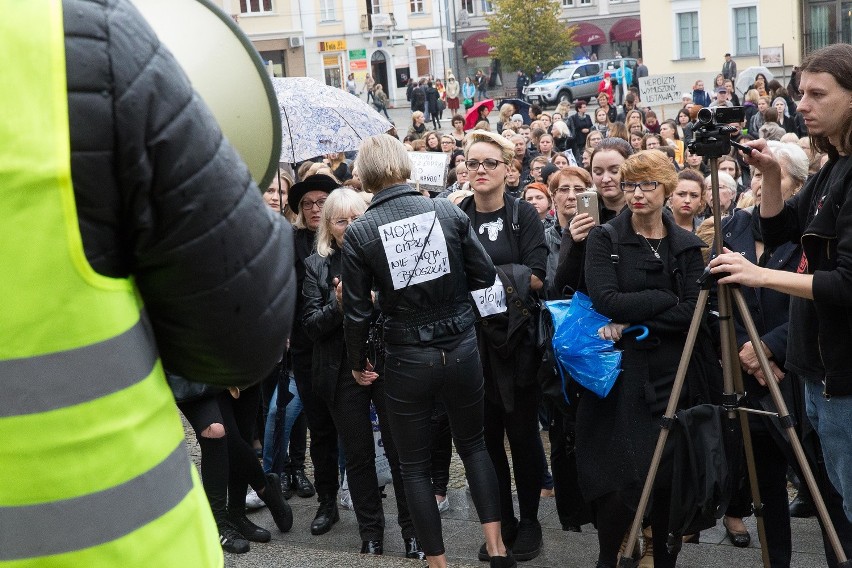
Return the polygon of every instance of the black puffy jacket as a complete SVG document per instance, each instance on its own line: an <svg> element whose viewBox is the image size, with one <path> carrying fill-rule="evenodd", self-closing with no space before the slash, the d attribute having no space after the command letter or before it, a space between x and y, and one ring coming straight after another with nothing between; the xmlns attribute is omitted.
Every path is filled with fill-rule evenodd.
<svg viewBox="0 0 852 568"><path fill-rule="evenodd" d="M133 277L144 301L164 365L181 376L210 383L243 386L266 377L281 357L290 327L296 291L293 270L292 231L285 221L266 207L243 162L223 136L209 110L194 91L184 73L129 0L63 0L70 130L72 179L84 249L89 262L99 274L120 278Z"/></svg>
<svg viewBox="0 0 852 568"><path fill-rule="evenodd" d="M392 344L414 345L462 333L474 325L476 319L469 292L494 285L496 271L490 258L473 232L468 217L446 199L427 199L409 185L397 185L384 189L376 195L367 211L347 229L343 249L342 279L344 283L344 325L349 362L353 370L364 370L366 362L365 343L373 310L370 293L375 286L379 291L379 302L385 318L385 341ZM445 262L448 272L439 277L419 283L412 283L405 291L401 285L396 290L386 250L386 225L436 210L438 220L430 237L431 242L438 242L442 233L446 246L447 258L423 258L417 268L417 274L433 268L432 261ZM417 245L426 237L425 233L411 239L413 253L421 250ZM412 262L402 266L413 268Z"/></svg>

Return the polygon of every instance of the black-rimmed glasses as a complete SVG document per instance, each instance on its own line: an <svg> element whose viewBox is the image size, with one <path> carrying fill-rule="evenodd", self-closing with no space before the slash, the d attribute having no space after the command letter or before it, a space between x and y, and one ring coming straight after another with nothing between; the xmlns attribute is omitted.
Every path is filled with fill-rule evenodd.
<svg viewBox="0 0 852 568"><path fill-rule="evenodd" d="M482 161L474 160L467 160L465 163L468 169L472 171L477 171L481 165L487 170L495 170L499 164L506 164L507 162L501 160L491 159L490 158Z"/></svg>
<svg viewBox="0 0 852 568"><path fill-rule="evenodd" d="M656 190L659 182L655 181L627 182L623 181L619 183L622 191L628 193L634 192L638 188L644 193L652 192Z"/></svg>

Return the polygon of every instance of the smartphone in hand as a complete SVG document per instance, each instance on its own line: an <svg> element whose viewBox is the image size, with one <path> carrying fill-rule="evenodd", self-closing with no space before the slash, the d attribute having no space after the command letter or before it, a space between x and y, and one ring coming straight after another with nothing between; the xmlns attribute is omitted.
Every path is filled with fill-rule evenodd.
<svg viewBox="0 0 852 568"><path fill-rule="evenodd" d="M596 191L591 190L577 194L577 214L586 213L590 215L594 220L596 225L600 225L600 214L598 202L598 195Z"/></svg>

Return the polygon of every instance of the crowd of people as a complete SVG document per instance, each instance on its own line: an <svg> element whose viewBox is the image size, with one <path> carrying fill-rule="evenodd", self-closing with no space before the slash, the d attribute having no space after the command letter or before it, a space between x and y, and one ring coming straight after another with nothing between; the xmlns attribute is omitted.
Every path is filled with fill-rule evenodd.
<svg viewBox="0 0 852 568"><path fill-rule="evenodd" d="M513 106L501 107L495 131L485 110L472 125L453 113L450 133L438 135L443 101L452 112L485 95L485 76L412 86L412 128L402 141L394 132L368 137L354 154L333 153L281 170L262 193L187 81L161 82L161 76L185 77L135 11L122 1L97 8L111 18L63 21L56 5L48 15L32 8L23 19L43 18L21 52L47 62L39 75L24 60L0 72L33 96L9 98L12 140L0 176L9 190L0 231L9 269L0 280L12 300L5 316L0 373L12 390L0 419L9 446L2 451L18 501L3 495L12 537L3 539L3 559L96 564L106 558L132 565L221 565L221 550L240 554L272 534L252 521L247 510L267 506L280 533L292 530L291 497L318 498L311 534L332 532L342 506L354 509L363 554L383 554L386 528L381 491L392 484L405 557L447 566L440 514L451 506L446 488L453 446L461 459L484 538L477 555L492 567L509 568L539 556L545 543L538 516L541 499L553 494L562 530L580 533L590 522L597 528L598 568L616 567L646 478L705 270L743 289L761 344L751 343L740 315L735 324L737 355L748 386L741 406L770 411L766 383L778 381L807 442L819 489L846 554L852 553L852 378L846 350L852 333L849 208L852 131L852 45L838 44L816 51L803 61L794 93L760 78L744 95L747 116L731 136L753 148L748 156L735 150L718 161L724 254L714 257L710 178L704 158L690 150L698 107L727 104L736 67L729 55L710 95L698 81L675 120L662 120L631 91L617 107L603 91L591 117L583 100L548 113L532 104L528 123ZM602 399L567 376L555 396L543 387L558 379L541 326L543 300L568 298L584 292L608 322L596 331L622 351L622 373ZM771 566L790 566L792 553L788 478L802 476L775 418L749 415ZM680 545L669 539L673 492L671 455L664 455L643 529L642 566L675 566ZM677 408L721 401L720 341L709 312ZM448 153L447 188L431 193L411 185L413 150ZM742 521L754 508L744 472L734 472L741 482L725 513L723 524L734 546L747 546L751 538ZM172 397L195 433L201 449L201 485L188 462ZM65 64L63 44L89 55ZM378 109L387 101L375 83L368 91ZM377 458L376 434L380 436L386 472ZM826 539L826 564L839 562ZM69 0L72 14L84 11L82 0ZM89 124L92 113L117 119ZM550 455L544 449L540 430L548 430ZM313 481L305 472L306 454L313 465ZM345 89L358 94L352 75ZM47 276L58 284L45 294Z"/></svg>
<svg viewBox="0 0 852 568"><path fill-rule="evenodd" d="M286 177L269 190L290 195L268 204L295 218L303 294L291 345L298 344L300 320L311 341L314 357L295 356L293 367L308 420L320 504L316 522L328 531L336 518L337 459L344 467L366 554L382 551L383 525L369 435L369 400L375 404L385 440L407 553L441 567L445 561L439 514L448 508L447 475L452 440L464 466L485 537L478 557L500 567L537 557L544 543L537 512L542 495L554 495L564 531L580 531L589 521L597 527L600 567L616 566L635 510L698 296L698 283L714 240L709 163L688 145L701 126L694 120L702 104L730 106L731 77L719 77L710 95L699 80L674 119L663 120L632 91L615 107L603 91L592 114L584 100L546 112L532 104L527 121L511 103L501 106L493 129L487 109L470 128L461 114L451 115L451 131L440 132L443 106L458 108L465 91L427 80L411 87L412 123L403 139L383 135L366 141L345 171L343 154L303 164L295 186ZM781 84L758 80L744 95L744 120L735 124L732 140L751 143L757 151L750 158L735 150L718 160L720 205L726 254L712 260L713 270L727 269L729 281L741 281L762 342L752 346L740 317L736 322L738 355L747 382L744 406L767 409L767 380L777 380L797 419L813 426L804 430L814 448L822 441L826 457L812 462L834 523L846 546L852 536L841 458L820 438L839 435L826 426L808 395L819 358L791 342L806 342L789 318L814 316L796 305L817 294L758 274L801 272L803 249L790 232L790 218L806 223L796 198L820 173L832 165L832 141L844 143L820 115L819 85L794 98ZM567 406L542 395L542 350L534 329L541 300L569 298L576 292L588 293L596 309L612 321L598 331L623 351L622 374L603 400L570 381L564 394L573 402ZM751 416L750 421L771 566L789 566L792 552L790 516L814 513L797 465L772 419ZM642 566L675 566L678 548L668 543L671 478L658 476L643 531ZM702 334L678 409L720 400L722 374L718 333ZM409 151L449 153L446 190L431 193L410 187ZM722 522L733 545L746 547L752 539L743 521L753 508L745 471L737 471L738 485ZM427 255L399 256L392 225L419 243L440 242L426 271ZM375 362L367 352L369 332L378 319L384 329L385 355ZM596 192L597 211L578 212L578 194ZM479 291L499 289L507 305L494 309ZM650 330L650 343L624 331L638 321ZM755 352L763 349L775 377L764 377ZM788 504L787 481L799 483L798 501ZM552 452L546 456L539 429L548 430ZM829 74L814 55L812 75ZM836 565L834 553L826 543L827 563ZM787 227L773 220L787 214ZM330 480L320 492L320 477ZM430 264L444 257L441 269Z"/></svg>

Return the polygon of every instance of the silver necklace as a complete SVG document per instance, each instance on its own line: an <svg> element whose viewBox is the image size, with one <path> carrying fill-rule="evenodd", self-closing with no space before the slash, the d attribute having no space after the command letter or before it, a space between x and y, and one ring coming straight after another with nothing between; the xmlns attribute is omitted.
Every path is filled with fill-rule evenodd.
<svg viewBox="0 0 852 568"><path fill-rule="evenodd" d="M659 238L656 249L652 244L649 239L640 233L636 233L645 240L652 252L657 259L662 258L658 252L664 238Z"/></svg>

